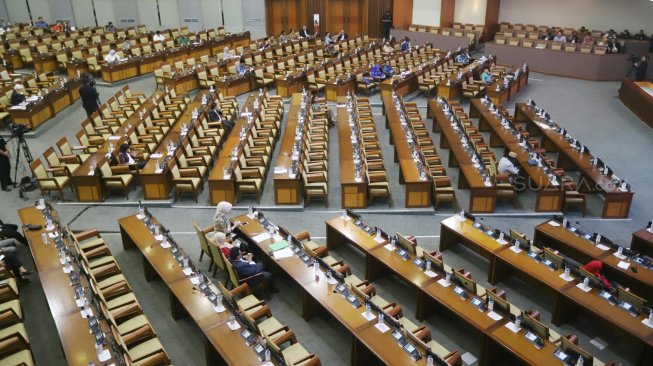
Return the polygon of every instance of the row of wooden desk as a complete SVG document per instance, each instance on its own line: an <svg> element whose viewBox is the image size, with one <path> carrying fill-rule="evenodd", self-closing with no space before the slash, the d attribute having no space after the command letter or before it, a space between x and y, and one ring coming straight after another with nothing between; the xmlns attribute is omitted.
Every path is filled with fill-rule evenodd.
<svg viewBox="0 0 653 366"><path fill-rule="evenodd" d="M542 136L541 147L549 151L558 152L557 166L562 169L572 171L579 171L580 175L578 187L579 192L596 193L601 193L605 200L602 213L602 218L627 218L628 216L634 193L632 190L622 191L618 184L614 184L611 178L605 175L589 161L593 158L589 153L582 153L578 150L571 147L562 135L543 123L544 119L538 116L534 110L525 103L516 103L514 118L516 122L526 122L527 130L531 136Z"/></svg>
<svg viewBox="0 0 653 366"><path fill-rule="evenodd" d="M14 123L23 124L33 130L54 116L63 109L72 104L80 98L79 93L79 88L82 84L82 78L78 76L70 79L62 86L51 90L38 101L28 103L24 109L9 108L10 117Z"/></svg>
<svg viewBox="0 0 653 366"><path fill-rule="evenodd" d="M491 262L487 280L494 285L511 273L518 273L520 278L556 297L552 314L552 323L560 325L579 313L588 316L607 329L617 330L638 342L638 365L648 365L653 359L653 325L644 324L647 318L644 314L633 316L626 311L607 302L596 289L586 292L577 286L582 282L577 277L569 281L563 278L564 268L555 270L531 258L529 251L521 249L517 253L511 244L494 239L475 226L473 221L467 218L462 221L456 216L441 221L440 250L444 251L457 243L463 244ZM539 246L556 248L578 260L585 260L572 254L573 248L587 244L578 242L582 240L560 227L546 222L537 226L534 242ZM653 274L649 270L641 269L637 274L633 273L628 283L635 281L648 282ZM613 260L604 252L600 259L610 268L615 267L619 260ZM630 273L624 270L622 278ZM635 290L642 290L641 286ZM604 266L604 270L610 270Z"/></svg>
<svg viewBox="0 0 653 366"><path fill-rule="evenodd" d="M470 107L469 118L479 118L478 131L490 132L489 147L503 147L505 150L517 153L516 160L520 167L520 174L528 176L528 188L537 190L537 196L535 206L535 211L540 212L561 212L564 194L561 182L557 181L554 184L550 177L541 167L530 165L529 161L531 157L528 151L521 145L512 131L503 127L499 118L491 112L487 104L477 97L470 100Z"/></svg>
<svg viewBox="0 0 653 366"><path fill-rule="evenodd" d="M512 98L515 98L518 92L527 85L530 71L528 67L525 64L524 67L515 70L519 70L519 74L516 78L512 78L507 86L504 83L504 79L499 78L491 84L486 86L486 94L495 105L502 105L507 102Z"/></svg>
<svg viewBox="0 0 653 366"><path fill-rule="evenodd" d="M463 92L462 87L463 82L469 76L476 80L479 80L481 74L485 69L489 68L494 64L496 64L496 57L491 58L485 58L482 62L480 59L474 61L460 69L445 81L438 84L437 89L437 96L442 97L449 101L461 98ZM462 72L462 77L458 80L458 74Z"/></svg>
<svg viewBox="0 0 653 366"><path fill-rule="evenodd" d="M493 182L490 186L486 186L482 177L474 165L466 150L463 147L458 136L454 130L442 107L438 103L436 99L432 99L428 101L428 115L432 116L433 120L433 131L441 131L440 148L445 148L449 149L449 167L458 167L460 170L458 185L458 189L470 189L470 193L469 211L473 213L489 213L494 212L496 201L496 186Z"/></svg>
<svg viewBox="0 0 653 366"><path fill-rule="evenodd" d="M69 366L87 366L92 362L97 365L106 364L99 360L94 335L90 333L88 320L83 318L80 314L81 308L77 305L70 275L64 272L57 247L49 237L49 244L44 244L42 240L42 234L58 233L59 237L63 234L60 230L65 228L56 228L52 231L46 230L46 220L41 210L35 207L27 207L17 211L22 225L39 225L43 227L38 230L32 230L24 229L24 235L29 242L29 246L47 303L56 327L64 355ZM110 328L105 320L100 320L100 325L109 340ZM116 362L123 357L111 352L111 358L106 362ZM79 279L83 287L88 287L88 283L83 273ZM63 239L67 247L72 246L68 239ZM74 265L74 271L81 274L81 269ZM57 212L50 211L56 218Z"/></svg>
<svg viewBox="0 0 653 366"><path fill-rule="evenodd" d="M302 185L301 176L302 172L301 163L303 159L303 146L300 148L297 172L291 172L293 164L293 152L298 124L298 118L301 113L306 120L305 123L310 125L310 113L305 112L311 110L311 104L310 97L302 112L302 93L297 93L292 95L285 127L278 156L273 169L283 169L283 173L274 173L273 176L275 200L276 205L300 204L301 200ZM307 133L305 130L301 133Z"/></svg>
<svg viewBox="0 0 653 366"><path fill-rule="evenodd" d="M169 290L172 318L176 320L185 314L189 315L204 334L205 342L205 356L207 365L227 364L232 365L259 365L261 362L252 348L246 345L239 332L230 330L228 322L231 313L227 311L218 313L207 297L203 295L191 281L169 249L164 248L147 226L144 221L135 215L130 215L119 220L120 229L124 250L130 250L136 248L142 253L144 274L147 281L159 279L165 283ZM156 219L152 217L153 223L161 225ZM216 287L211 286L215 293L219 293Z"/></svg>
<svg viewBox="0 0 653 366"><path fill-rule="evenodd" d="M385 239L377 241L374 236L365 232L354 223L356 219L350 216L346 218L340 216L326 221L327 237L327 247L331 249L346 243L351 243L366 256L366 279L371 280L387 273L392 273L411 286L417 293L417 305L416 316L418 320L423 320L436 313L442 316L453 316L462 321L461 332L479 334L483 337L479 365L490 365L523 363L533 365L557 365L561 362L552 354L556 347L552 342L547 340L542 348L538 349L525 338L522 332L514 333L505 326L510 321L505 316L498 320L494 320L486 312L482 312L469 301L465 301L452 290L453 286L444 286L440 283L445 277L440 273L431 278L411 261L414 257L405 260L395 253L385 248L389 241Z"/></svg>
<svg viewBox="0 0 653 366"><path fill-rule="evenodd" d="M201 55L207 55L213 56L223 51L224 47L229 47L233 49L240 46L249 46L250 40L250 32L244 32L226 36L222 38L188 46L179 47L154 53L130 58L124 61L109 63L104 63L101 65L102 77L105 82L112 83L152 72L156 69L161 67L161 64L166 61L171 63L188 58L195 58L199 59Z"/></svg>
<svg viewBox="0 0 653 366"><path fill-rule="evenodd" d="M338 141L339 153L339 161L341 192L341 206L344 208L363 208L367 207L368 201L368 185L367 178L360 177L356 178L356 170L357 162L354 161L354 146L352 143L352 130L349 124L349 115L346 98L342 97L338 99L337 112ZM359 124L359 120L352 123Z"/></svg>
<svg viewBox="0 0 653 366"><path fill-rule="evenodd" d="M365 311L363 307L356 308L339 293L335 291L335 285L329 284L323 272L316 276L314 270L295 255L281 260L274 259L273 255L267 254L271 252L270 245L276 241L272 238L256 241L256 237L267 232L256 218L251 218L247 215L241 215L232 219L246 224L238 228L239 232L251 243L249 248L254 248L259 254L259 258L264 257L270 268L278 269L283 272L294 281L301 291L302 317L308 321L325 311L329 314L347 330L347 336L351 337L351 365L368 365L381 363L388 365L427 365L427 359L423 357L417 361L412 360L408 353L403 351L391 335L391 332L382 333L375 327L376 321L369 321L362 315Z"/></svg>
<svg viewBox="0 0 653 366"><path fill-rule="evenodd" d="M129 135L141 124L145 122L140 119L140 114L146 116L150 114L157 106L154 101L164 96L165 92L156 92L140 106L134 112L122 125L116 135L110 137L83 163L71 174L71 184L74 188L78 202L99 202L104 200L106 193L101 175L96 170L107 161L106 156L111 145L117 150L121 143L127 141Z"/></svg>
<svg viewBox="0 0 653 366"><path fill-rule="evenodd" d="M413 150L410 146L406 138L406 133L401 125L400 112L404 114L403 107L403 102L399 102L401 107L396 106L392 95L383 95L382 98L386 119L386 124L389 128L390 132L390 142L394 147L394 162L399 163L400 169L400 183L405 184L405 205L407 208L418 207L431 207L433 184L427 174L423 180L419 169L413 157ZM425 165L421 168L425 171L427 167ZM407 123L412 123L408 119ZM417 144L416 140L413 144Z"/></svg>

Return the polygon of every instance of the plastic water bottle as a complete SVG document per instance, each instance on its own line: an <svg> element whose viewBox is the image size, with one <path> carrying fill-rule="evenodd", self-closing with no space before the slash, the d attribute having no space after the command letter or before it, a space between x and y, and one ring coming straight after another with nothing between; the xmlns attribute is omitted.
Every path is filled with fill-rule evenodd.
<svg viewBox="0 0 653 366"><path fill-rule="evenodd" d="M569 267L565 267L564 274L566 278L569 278L570 274L570 269Z"/></svg>
<svg viewBox="0 0 653 366"><path fill-rule="evenodd" d="M515 328L519 330L520 328L521 330L521 317L517 317L515 320L514 325L515 323Z"/></svg>
<svg viewBox="0 0 653 366"><path fill-rule="evenodd" d="M315 277L318 277L319 275L319 264L316 260L313 264L314 271Z"/></svg>
<svg viewBox="0 0 653 366"><path fill-rule="evenodd" d="M229 319L229 325L233 327L235 322L235 316L231 312Z"/></svg>
<svg viewBox="0 0 653 366"><path fill-rule="evenodd" d="M585 277L583 281L583 285L585 288L589 287L589 278L587 277L586 278Z"/></svg>
<svg viewBox="0 0 653 366"><path fill-rule="evenodd" d="M583 366L584 362L584 358L583 357L579 357L577 362L576 365L577 366Z"/></svg>
<svg viewBox="0 0 653 366"><path fill-rule="evenodd" d="M371 307L369 303L366 303L366 314L365 312L366 317L370 317L371 315Z"/></svg>
<svg viewBox="0 0 653 366"><path fill-rule="evenodd" d="M327 270L326 274L327 280L329 280L330 282L332 274L331 270Z"/></svg>
<svg viewBox="0 0 653 366"><path fill-rule="evenodd" d="M430 260L426 260L426 271L430 271L431 269L431 265L432 265Z"/></svg>
<svg viewBox="0 0 653 366"><path fill-rule="evenodd" d="M342 217L343 220L346 220L348 215L347 216L347 211L345 210L343 210Z"/></svg>
<svg viewBox="0 0 653 366"><path fill-rule="evenodd" d="M447 273L445 277L446 282L449 283L450 283L451 278L451 274L449 273Z"/></svg>
<svg viewBox="0 0 653 366"><path fill-rule="evenodd" d="M47 245L48 243L48 237L46 233L45 232L41 234L41 238L44 245Z"/></svg>
<svg viewBox="0 0 653 366"><path fill-rule="evenodd" d="M494 303L494 301L493 300L489 300L488 303L488 311L493 311Z"/></svg>
<svg viewBox="0 0 653 366"><path fill-rule="evenodd" d="M433 358L430 354L427 359L427 366L433 366Z"/></svg>
<svg viewBox="0 0 653 366"><path fill-rule="evenodd" d="M384 322L384 314L383 312L379 312L378 317L378 324L383 324Z"/></svg>
<svg viewBox="0 0 653 366"><path fill-rule="evenodd" d="M265 351L264 358L265 356L265 361L266 363L270 363L271 361L271 356L270 351L271 350L267 349Z"/></svg>

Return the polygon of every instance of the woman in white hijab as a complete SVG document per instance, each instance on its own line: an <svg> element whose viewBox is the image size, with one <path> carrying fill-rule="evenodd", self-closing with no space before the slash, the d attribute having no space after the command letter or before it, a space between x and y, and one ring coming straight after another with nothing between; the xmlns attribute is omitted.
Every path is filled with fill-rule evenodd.
<svg viewBox="0 0 653 366"><path fill-rule="evenodd" d="M115 50L111 49L109 52L104 58L105 61L108 62L114 62L118 60L118 55L117 55Z"/></svg>
<svg viewBox="0 0 653 366"><path fill-rule="evenodd" d="M218 203L213 219L214 223L214 230L217 232L221 232L227 235L231 234L234 229L241 225L241 222L237 221L232 224L228 216L232 209L232 204L226 201L222 201Z"/></svg>

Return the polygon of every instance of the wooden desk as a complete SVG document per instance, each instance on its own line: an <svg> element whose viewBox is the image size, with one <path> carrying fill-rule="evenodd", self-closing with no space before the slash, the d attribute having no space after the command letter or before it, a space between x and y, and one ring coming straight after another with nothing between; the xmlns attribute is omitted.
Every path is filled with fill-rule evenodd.
<svg viewBox="0 0 653 366"><path fill-rule="evenodd" d="M193 69L191 70L186 70L180 73L164 78L164 86L170 89L174 89L177 94L186 94L194 90L199 88L199 81L197 75L197 71Z"/></svg>
<svg viewBox="0 0 653 366"><path fill-rule="evenodd" d="M302 93L297 93L292 95L288 115L282 140L276 163L274 165L275 168L282 168L286 170L284 173L278 174L274 173L273 176L275 200L275 205L297 205L301 202L302 185L301 176L302 172L301 163L303 158L301 150L298 162L298 171L291 177L292 158L293 150L295 143L296 130L298 125L298 113L301 113ZM309 99L305 107L307 111L311 110L310 94ZM306 120L305 125L310 125L309 115L305 115Z"/></svg>
<svg viewBox="0 0 653 366"><path fill-rule="evenodd" d="M491 318L485 313L480 311L469 301L463 301L453 290L453 286L445 287L437 282L444 276L438 274L433 278L428 277L424 272L412 263L413 256L408 260L404 260L395 253L384 248L385 241L380 243L375 240L375 235L368 234L356 226L353 219L346 220L339 216L326 222L327 247L331 249L344 243L350 243L360 250L366 257L366 278L370 279L375 278L385 273L393 273L416 290L418 298L416 316L419 321L423 320L436 313L443 314L443 310L448 314L453 315L462 320L467 327L465 331L471 330L482 335L482 344L479 365L512 364L497 362L497 350L507 351L510 361L520 360L527 363L531 360L551 360L554 345L549 341L545 342L546 350L538 350L532 346L526 348L523 343L523 329L518 336L509 337L498 328L504 328L507 318L496 321ZM498 347L488 347L490 343ZM541 364L556 364L545 362Z"/></svg>
<svg viewBox="0 0 653 366"><path fill-rule="evenodd" d="M297 70L288 75L281 77L275 77L275 87L277 94L285 98L289 97L295 93L300 93L303 89L307 88L307 76L303 70Z"/></svg>
<svg viewBox="0 0 653 366"><path fill-rule="evenodd" d="M407 208L418 207L430 207L433 187L432 182L428 177L424 180L420 179L420 172L412 155L413 151L406 138L407 136L401 124L399 113L396 108L392 96L385 96L382 97L386 118L386 123L389 127L391 136L391 143L393 143L395 152L394 161L400 165L400 183L405 184L405 205ZM411 131L413 126L408 126ZM426 165L422 168L426 171Z"/></svg>
<svg viewBox="0 0 653 366"><path fill-rule="evenodd" d="M458 99L462 96L462 83L467 77L469 74L474 79L478 80L480 75L484 69L489 68L492 64L496 63L496 58L488 59L481 63L479 60L475 60L468 65L460 69L445 81L439 83L437 89L437 96L445 98L448 101ZM458 74L462 72L462 78L458 80Z"/></svg>
<svg viewBox="0 0 653 366"><path fill-rule="evenodd" d="M88 321L80 316L80 308L76 305L74 290L71 286L70 276L63 272L56 246L50 238L50 244L44 245L41 238L41 233L47 233L45 226L45 219L43 213L35 207L31 206L18 210L18 215L23 225L30 224L44 226L39 230L22 230L29 243L29 246L42 287L61 342L62 349L68 365L81 366L87 366L91 361L98 365L103 364L99 360L95 345L95 337L90 333ZM108 340L112 336L109 327L105 320L97 319ZM88 283L86 277L82 275L79 281L86 290L89 297ZM111 352L111 359L106 362L113 362L122 357ZM73 266L75 271L81 274L81 268ZM72 244L65 239L66 244L69 248ZM52 212L54 217L58 216L56 212Z"/></svg>
<svg viewBox="0 0 653 366"><path fill-rule="evenodd" d="M645 228L632 233L631 249L638 252L645 254L649 256L653 256L653 233Z"/></svg>
<svg viewBox="0 0 653 366"><path fill-rule="evenodd" d="M558 182L554 184L548 174L541 168L537 166L533 166L529 164L530 154L519 142L513 133L514 129L510 130L503 127L499 118L490 111L487 105L481 102L481 99L475 98L470 101L470 107L469 118L479 118L479 131L490 131L490 138L489 145L492 147L502 147L517 154L516 159L521 168L520 175L526 174L528 178L527 185L528 189L537 189L537 194L535 206L535 211L540 212L561 212L564 193L562 185Z"/></svg>
<svg viewBox="0 0 653 366"><path fill-rule="evenodd" d="M356 178L356 166L353 156L354 148L351 141L352 135L352 131L349 125L349 117L346 105L346 99L341 97L338 101L337 112L337 118L340 174L341 194L341 208L363 208L367 207L368 199L367 194L368 188L366 180L362 178L358 180Z"/></svg>
<svg viewBox="0 0 653 366"><path fill-rule="evenodd" d="M159 91L156 92L135 111L122 125L119 134L109 138L104 144L99 147L97 151L90 156L70 177L71 183L75 190L78 202L99 202L104 200L105 196L105 192L101 177L97 171L100 165L106 161L105 156L109 150L109 146L112 144L114 149L118 149L120 145L143 121L140 120L140 112L147 116L156 106L152 104L153 97L161 97L166 93ZM95 167L95 174L89 175L91 167ZM127 131L123 133L123 126L128 127Z"/></svg>
<svg viewBox="0 0 653 366"><path fill-rule="evenodd" d="M135 59L129 59L127 60L118 62L110 63L106 63L106 62L101 65L101 72L103 81L108 83L112 83L130 78L132 78L140 75L138 61Z"/></svg>
<svg viewBox="0 0 653 366"><path fill-rule="evenodd" d="M33 53L34 67L37 73L41 73L45 72L47 73L52 72L58 70L58 64L55 53Z"/></svg>
<svg viewBox="0 0 653 366"><path fill-rule="evenodd" d="M216 79L215 83L215 87L219 90L226 96L236 96L252 91L255 87L255 82L252 73L248 73L243 75L233 76L230 77L225 80L224 78L220 79L221 78Z"/></svg>
<svg viewBox="0 0 653 366"><path fill-rule="evenodd" d="M400 96L404 96L409 94L417 90L418 86L417 77L413 72L407 76L402 78L400 75L395 75L391 78L385 80L380 83L381 93L382 97L387 96L391 96L393 92Z"/></svg>
<svg viewBox="0 0 653 366"><path fill-rule="evenodd" d="M268 255L269 245L275 241L271 238L257 243L253 238L266 231L256 219L250 219L246 214L231 219L235 221L240 221L247 224L238 228L239 232L250 242L250 248L256 247L261 256L271 265L282 270L294 280L300 288L302 301L302 316L307 321L320 314L325 310L329 313L346 328L353 341L351 357L351 365L369 365L375 358L388 365L426 365L426 359L422 358L418 363L412 362L406 352L400 350L396 342L391 338L391 332L381 333L373 327L376 321L369 321L360 314L364 311L364 307L355 308L340 294L334 290L334 285L328 284L322 271L316 279L315 272L296 256L277 261Z"/></svg>
<svg viewBox="0 0 653 366"><path fill-rule="evenodd" d="M351 76L353 77L347 78L342 78L338 80L327 80L325 87L325 96L327 101L336 102L339 97L346 96L350 91L353 95L355 92L355 77Z"/></svg>
<svg viewBox="0 0 653 366"><path fill-rule="evenodd" d="M494 183L490 186L486 186L480 174L474 165L471 159L460 143L460 139L452 127L448 119L434 98L428 101L429 114L433 116L433 124L434 132L437 128L442 132L440 148L449 148L449 166L459 167L460 171L458 189L471 189L469 211L473 213L490 213L494 211L496 200L496 187Z"/></svg>
<svg viewBox="0 0 653 366"><path fill-rule="evenodd" d="M74 60L68 60L66 63L66 73L68 78L70 78L88 73L89 71L88 64L86 60L82 59L76 59Z"/></svg>
<svg viewBox="0 0 653 366"><path fill-rule="evenodd" d="M535 227L535 231L533 242L538 245L551 247L559 250L563 253L584 264L592 260L599 260L603 262L603 268L602 270L606 277L630 287L634 293L638 294L650 301L653 297L653 271L647 269L632 262L626 271L617 266L622 260L616 257L611 249L603 251L592 242L583 237L579 237L568 229L561 226L552 226L549 220ZM633 272L631 268L637 268L637 273Z"/></svg>
<svg viewBox="0 0 653 366"><path fill-rule="evenodd" d="M236 203L236 197L237 191L235 174L231 173L225 174L233 169L238 162L232 160L231 155L234 148L238 149L242 154L240 132L248 123L247 117L242 116L246 108L253 112L254 111L253 104L255 99L258 98L258 93L251 93L242 107L235 125L224 144L217 159L209 174L208 180L211 205L216 205L218 202L225 201L232 203Z"/></svg>
<svg viewBox="0 0 653 366"><path fill-rule="evenodd" d="M559 153L557 167L567 170L578 170L580 174L580 179L578 187L579 191L590 193L601 193L605 200L602 214L602 218L627 218L628 216L634 193L633 191L621 191L618 186L613 183L611 178L606 176L596 167L590 163L591 155L587 154L582 154L576 149L572 148L563 136L547 126L539 123L545 121L537 116L533 109L523 103L515 103L515 122L527 122L527 129L532 136L542 135L541 147L549 151L553 151Z"/></svg>
<svg viewBox="0 0 653 366"><path fill-rule="evenodd" d="M495 105L502 105L511 99L516 97L517 93L528 83L529 69L526 67L526 71L520 70L518 77L512 80L506 88L503 84L504 79L497 79L493 84L486 86L486 94ZM499 90L496 89L498 85Z"/></svg>
<svg viewBox="0 0 653 366"><path fill-rule="evenodd" d="M644 122L650 127L653 127L653 95L650 94L653 89L653 83L649 81L635 82L626 78L622 82L619 92L619 98L623 104L627 107L634 113Z"/></svg>
<svg viewBox="0 0 653 366"><path fill-rule="evenodd" d="M170 171L171 166L178 164L172 156L168 161L168 169L161 171L157 171L157 162L160 158L149 158L144 167L140 170L139 174L145 200L167 200L172 190L172 177ZM191 103L187 105L185 110L171 127L164 138L159 142L158 147L151 153L160 155L164 160L167 156L167 148L171 142L184 142L192 133L190 132L182 138L181 135L181 129L183 125L188 125L190 130L190 126L192 119L192 113L196 108L201 116L210 106L210 102L203 106L201 104L202 95L207 95L208 99L211 99L208 90L197 94Z"/></svg>
<svg viewBox="0 0 653 366"><path fill-rule="evenodd" d="M217 313L210 302L191 282L169 249L163 249L143 221L138 219L136 215L130 215L119 220L124 249L138 248L143 256L144 271L148 281L159 277L169 288L171 305L171 313L174 320L186 314L189 315L204 334L206 361L208 365L222 364L237 359L239 363L250 365L257 365L261 362L251 348L246 346L240 335L239 331L231 331L227 324L230 314L228 310L221 313ZM218 289L211 285L214 292L219 293ZM158 222L154 217L152 222Z"/></svg>

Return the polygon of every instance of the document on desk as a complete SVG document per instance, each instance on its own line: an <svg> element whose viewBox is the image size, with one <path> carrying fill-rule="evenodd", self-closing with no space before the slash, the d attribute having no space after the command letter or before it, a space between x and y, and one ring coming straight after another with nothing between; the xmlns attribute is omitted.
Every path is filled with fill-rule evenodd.
<svg viewBox="0 0 653 366"><path fill-rule="evenodd" d="M166 241L162 241L160 245L162 248L167 249L171 247L171 244L170 243Z"/></svg>
<svg viewBox="0 0 653 366"><path fill-rule="evenodd" d="M241 328L240 324L236 321L227 321L227 323L229 327L232 331L235 330L239 329Z"/></svg>
<svg viewBox="0 0 653 366"><path fill-rule="evenodd" d="M441 278L441 279L437 281L437 283L446 288L450 286L451 286L451 282L446 280L446 278Z"/></svg>
<svg viewBox="0 0 653 366"><path fill-rule="evenodd" d="M564 280L564 281L569 282L573 280L574 278L570 276L565 274L566 273L562 273L562 274L558 276Z"/></svg>
<svg viewBox="0 0 653 366"><path fill-rule="evenodd" d="M576 287L587 293L587 292L591 291L591 287L589 286L585 286L583 282L581 282L577 284Z"/></svg>
<svg viewBox="0 0 653 366"><path fill-rule="evenodd" d="M375 328L376 328L382 333L386 333L386 332L391 329L384 323L377 323L376 325L375 323Z"/></svg>
<svg viewBox="0 0 653 366"><path fill-rule="evenodd" d="M598 244L596 247L601 250L605 251L609 249L610 249L610 248L602 244Z"/></svg>
<svg viewBox="0 0 653 366"><path fill-rule="evenodd" d="M382 243L386 241L387 240L382 237L375 237L374 241L375 240L378 243Z"/></svg>
<svg viewBox="0 0 653 366"><path fill-rule="evenodd" d="M618 263L618 267L624 270L627 270L629 268L630 264L630 263L622 261L621 261Z"/></svg>
<svg viewBox="0 0 653 366"><path fill-rule="evenodd" d="M219 304L218 305L213 307L214 309L217 313L221 313L227 310L226 309L221 303Z"/></svg>
<svg viewBox="0 0 653 366"><path fill-rule="evenodd" d="M555 221L552 220L548 222L548 224L555 227L559 227L560 225L561 224Z"/></svg>
<svg viewBox="0 0 653 366"><path fill-rule="evenodd" d="M626 258L626 256L617 252L614 252L613 255L621 260L627 259Z"/></svg>
<svg viewBox="0 0 653 366"><path fill-rule="evenodd" d="M100 362L104 362L110 359L111 359L111 354L109 350L108 349L104 349L98 356L98 358Z"/></svg>
<svg viewBox="0 0 653 366"><path fill-rule="evenodd" d="M433 278L437 276L437 274L436 273L430 270L427 270L424 272L428 277Z"/></svg>
<svg viewBox="0 0 653 366"><path fill-rule="evenodd" d="M260 234L255 236L252 238L255 242L259 243L266 240L271 238L270 234L266 232Z"/></svg>
<svg viewBox="0 0 653 366"><path fill-rule="evenodd" d="M280 167L274 167L274 174L283 174L287 172L288 170L286 168Z"/></svg>
<svg viewBox="0 0 653 366"><path fill-rule="evenodd" d="M497 321L501 320L503 317L497 313L493 311L490 311L486 313L488 317L489 317L494 320Z"/></svg>
<svg viewBox="0 0 653 366"><path fill-rule="evenodd" d="M370 312L369 315L367 311L363 311L361 314L363 317L369 321L375 320L376 316Z"/></svg>
<svg viewBox="0 0 653 366"><path fill-rule="evenodd" d="M387 243L389 244L384 245L384 248L389 251L394 251L394 247L391 243Z"/></svg>
<svg viewBox="0 0 653 366"><path fill-rule="evenodd" d="M291 248L290 247L286 247L286 248L272 252L275 259L277 261L282 259L291 257L293 256L293 252Z"/></svg>
<svg viewBox="0 0 653 366"><path fill-rule="evenodd" d="M183 272L186 276L190 276L192 273L192 269L190 268L185 268L184 267Z"/></svg>
<svg viewBox="0 0 653 366"><path fill-rule="evenodd" d="M160 241L161 241L165 238L164 237L163 235L156 235L155 238L155 240Z"/></svg>
<svg viewBox="0 0 653 366"><path fill-rule="evenodd" d="M651 328L653 328L653 322L648 319L650 318L646 318L642 320L641 323Z"/></svg>
<svg viewBox="0 0 653 366"><path fill-rule="evenodd" d="M154 153L156 154L152 154L148 157L151 159L158 159L162 157L163 155L159 153Z"/></svg>

